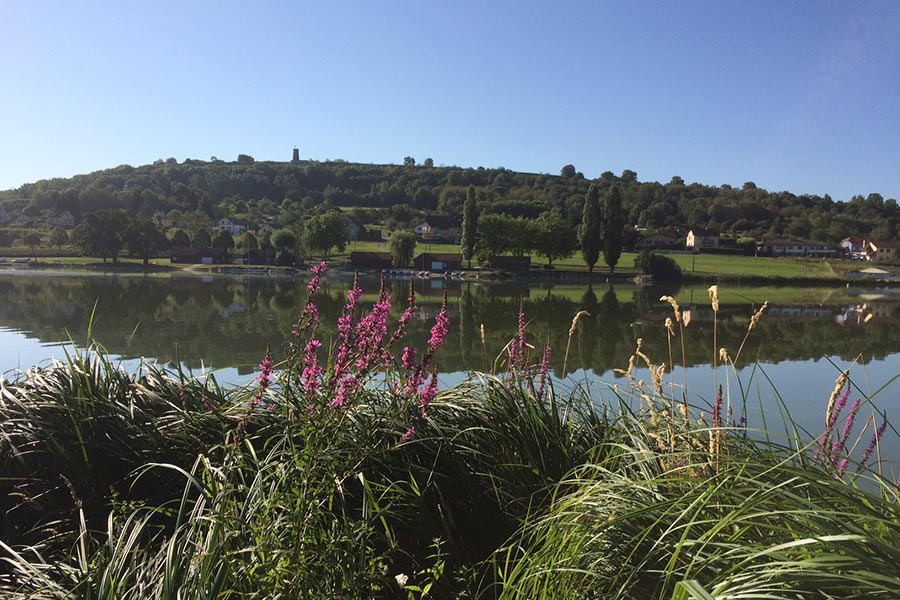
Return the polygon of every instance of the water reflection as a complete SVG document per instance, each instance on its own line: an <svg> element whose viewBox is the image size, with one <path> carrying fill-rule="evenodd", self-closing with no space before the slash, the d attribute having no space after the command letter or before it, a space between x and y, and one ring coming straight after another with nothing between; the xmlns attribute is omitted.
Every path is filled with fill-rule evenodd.
<svg viewBox="0 0 900 600"><path fill-rule="evenodd" d="M843 289L723 288L717 328L717 345L713 340L713 314L704 288L665 289L625 286L532 288L515 284L482 285L442 280L413 280L421 310L410 328L411 342L423 347L444 292L449 298L453 328L438 357L442 372L489 370L515 332L520 303L528 319L529 342L540 349L548 341L554 350L551 367L560 376L572 317L581 309L590 314L579 320L569 351L568 369L603 374L626 365L638 338L642 338L644 351L657 363L671 361L664 321L672 312L659 298L663 293L676 295L691 323L685 331L685 357L681 357L681 343L674 344L671 362L690 366L709 364L720 346L734 354L745 335L751 316L768 297L772 304L743 350L744 362L818 361L823 355L865 362L900 352L900 298L885 293L878 296ZM162 278L0 274L0 326L46 343L73 341L81 345L90 334L110 352L127 358L145 356L196 367L202 362L215 368L234 367L245 373L253 369L269 344L277 351L284 348L306 292L304 281L267 278L204 278L187 276ZM323 339L331 339L351 278L327 278L318 299ZM405 306L410 280L389 280L395 319ZM363 280L364 304L374 302L379 281ZM3 364L0 371L20 366Z"/></svg>

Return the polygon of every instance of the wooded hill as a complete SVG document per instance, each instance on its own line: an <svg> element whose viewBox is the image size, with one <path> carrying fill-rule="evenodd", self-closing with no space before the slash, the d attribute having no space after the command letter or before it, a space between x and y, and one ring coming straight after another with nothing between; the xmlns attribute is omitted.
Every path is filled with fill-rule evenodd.
<svg viewBox="0 0 900 600"><path fill-rule="evenodd" d="M240 220L253 229L267 222L274 226L295 229L311 214L341 207L360 223L406 229L426 214L461 215L468 185L476 186L480 212L533 218L555 207L574 228L581 220L585 195L591 182L569 164L562 168L560 175L522 173L500 168L435 167L431 158L420 164L408 156L402 165L359 164L342 161L259 162L244 154L236 162L169 159L138 167L125 165L76 177L45 180L0 192L0 204L10 220L26 227L44 227L49 215L70 211L78 221L86 214L100 209L123 208L137 216L149 219L163 212L192 228L208 228L214 219L226 216ZM650 231L702 227L736 238L797 237L835 243L848 235L865 235L882 240L897 239L900 216L897 202L875 193L842 201L820 196L766 191L749 182L738 188L684 182L678 175L665 184L639 181L637 172L626 170L619 175L606 171L597 180L601 194L608 186L618 185L623 198L627 226Z"/></svg>

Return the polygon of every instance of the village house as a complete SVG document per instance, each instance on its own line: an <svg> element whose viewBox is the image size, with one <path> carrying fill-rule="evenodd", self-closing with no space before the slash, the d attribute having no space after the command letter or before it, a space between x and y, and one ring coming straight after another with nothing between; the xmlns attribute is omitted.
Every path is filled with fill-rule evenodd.
<svg viewBox="0 0 900 600"><path fill-rule="evenodd" d="M178 264L203 264L207 265L216 264L222 264L227 262L228 258L226 249L213 247L198 248L192 247L174 247L170 249L170 262Z"/></svg>
<svg viewBox="0 0 900 600"><path fill-rule="evenodd" d="M218 231L226 231L234 237L242 235L247 229L245 225L227 217L222 217L217 223L214 229Z"/></svg>
<svg viewBox="0 0 900 600"><path fill-rule="evenodd" d="M430 253L426 252L418 255L414 258L414 264L416 269L423 271L427 271L441 273L462 269L462 255L457 253Z"/></svg>
<svg viewBox="0 0 900 600"><path fill-rule="evenodd" d="M639 239L636 244L636 250L655 250L670 249L674 250L682 248L683 239L672 234L664 232L658 232Z"/></svg>
<svg viewBox="0 0 900 600"><path fill-rule="evenodd" d="M821 258L834 257L837 253L836 248L828 244L816 241L789 238L787 239L774 239L761 242L757 244L757 254L762 256L783 257L800 257Z"/></svg>
<svg viewBox="0 0 900 600"><path fill-rule="evenodd" d="M353 267L359 269L387 269L392 267L392 257L390 253L384 252L351 251L350 256L350 262ZM399 268L405 265L398 265Z"/></svg>
<svg viewBox="0 0 900 600"><path fill-rule="evenodd" d="M694 252L698 252L705 248L719 248L720 244L720 239L718 233L708 230L700 228L693 228L688 231L685 247Z"/></svg>
<svg viewBox="0 0 900 600"><path fill-rule="evenodd" d="M459 219L453 217L443 216L429 216L421 223L415 227L415 233L420 236L422 240L433 241L444 241L448 243L460 243L462 230Z"/></svg>
<svg viewBox="0 0 900 600"><path fill-rule="evenodd" d="M67 210L60 213L56 212L52 213L48 218L47 222L49 226L56 227L71 228L75 226L75 219L70 211Z"/></svg>
<svg viewBox="0 0 900 600"><path fill-rule="evenodd" d="M843 239L839 244L846 256L853 258L866 258L869 250L869 239L864 236L850 236Z"/></svg>
<svg viewBox="0 0 900 600"><path fill-rule="evenodd" d="M887 241L883 242L869 241L868 244L872 262L880 264L896 264L900 263L900 241Z"/></svg>

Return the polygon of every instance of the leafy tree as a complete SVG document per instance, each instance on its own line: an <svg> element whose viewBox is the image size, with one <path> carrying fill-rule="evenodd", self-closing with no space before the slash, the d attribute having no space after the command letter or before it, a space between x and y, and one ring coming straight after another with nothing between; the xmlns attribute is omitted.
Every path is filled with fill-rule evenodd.
<svg viewBox="0 0 900 600"><path fill-rule="evenodd" d="M336 247L339 251L343 251L349 239L349 233L346 219L339 211L332 211L314 216L306 221L301 236L301 240L307 251L322 254L326 260L332 248Z"/></svg>
<svg viewBox="0 0 900 600"><path fill-rule="evenodd" d="M153 223L149 221L133 221L128 226L125 232L125 243L130 254L142 258L145 266L149 264L149 259L162 253L169 247L169 241L165 234Z"/></svg>
<svg viewBox="0 0 900 600"><path fill-rule="evenodd" d="M475 190L474 186L470 185L467 190L466 199L463 208L463 219L462 226L461 247L463 256L468 262L468 267L471 268L471 262L475 252L477 237L477 228L478 216L476 203Z"/></svg>
<svg viewBox="0 0 900 600"><path fill-rule="evenodd" d="M397 230L392 232L388 240L388 245L392 258L393 265L398 268L406 268L412 260L414 255L417 242L417 238L416 234L410 231L402 230Z"/></svg>
<svg viewBox="0 0 900 600"><path fill-rule="evenodd" d="M434 166L434 162L432 158L426 158L423 163L423 165L427 168L433 168Z"/></svg>
<svg viewBox="0 0 900 600"><path fill-rule="evenodd" d="M129 221L129 215L123 210L99 210L86 215L80 224L72 232L71 241L84 255L102 258L104 262L109 258L116 264L120 252L124 245L124 233Z"/></svg>
<svg viewBox="0 0 900 600"><path fill-rule="evenodd" d="M191 245L191 241L189 236L185 230L179 228L174 230L171 235L171 245L174 247L187 247Z"/></svg>
<svg viewBox="0 0 900 600"><path fill-rule="evenodd" d="M570 164L566 164L561 170L561 176L565 178L574 178L577 173L576 168Z"/></svg>
<svg viewBox="0 0 900 600"><path fill-rule="evenodd" d="M410 156L406 156L404 159L403 163L405 167L415 167L416 163L415 158Z"/></svg>
<svg viewBox="0 0 900 600"><path fill-rule="evenodd" d="M270 240L271 243L274 248L279 251L286 251L295 252L298 242L298 237L294 232L288 229L280 229L272 233Z"/></svg>
<svg viewBox="0 0 900 600"><path fill-rule="evenodd" d="M591 273L599 257L601 243L602 229L601 209L599 199L599 191L596 184L592 183L586 195L580 231L580 239L582 256Z"/></svg>
<svg viewBox="0 0 900 600"><path fill-rule="evenodd" d="M205 228L201 228L195 232L192 242L192 246L199 248L207 248L212 246L212 238L209 230Z"/></svg>
<svg viewBox="0 0 900 600"><path fill-rule="evenodd" d="M255 251L259 249L259 242L257 238L254 234L247 230L242 237L242 247L244 251Z"/></svg>
<svg viewBox="0 0 900 600"><path fill-rule="evenodd" d="M559 209L555 208L541 215L536 222L537 227L534 247L536 252L547 259L548 265L552 265L553 260L570 256L574 253L577 246L576 237L570 226L561 215Z"/></svg>
<svg viewBox="0 0 900 600"><path fill-rule="evenodd" d="M56 227L50 231L49 244L56 246L58 250L61 250L62 245L69 243L69 236L67 231L61 227Z"/></svg>
<svg viewBox="0 0 900 600"><path fill-rule="evenodd" d="M613 272L622 252L623 247L625 219L621 196L616 186L612 186L606 193L603 200L603 231L604 259L611 272Z"/></svg>
<svg viewBox="0 0 900 600"><path fill-rule="evenodd" d="M41 244L41 237L35 232L30 232L24 236L23 241L33 252L37 246Z"/></svg>
<svg viewBox="0 0 900 600"><path fill-rule="evenodd" d="M239 154L236 161L240 164L252 164L256 161L252 156L245 154Z"/></svg>
<svg viewBox="0 0 900 600"><path fill-rule="evenodd" d="M219 230L213 238L212 242L212 246L218 248L224 248L228 253L235 246L235 242L231 233L225 230Z"/></svg>

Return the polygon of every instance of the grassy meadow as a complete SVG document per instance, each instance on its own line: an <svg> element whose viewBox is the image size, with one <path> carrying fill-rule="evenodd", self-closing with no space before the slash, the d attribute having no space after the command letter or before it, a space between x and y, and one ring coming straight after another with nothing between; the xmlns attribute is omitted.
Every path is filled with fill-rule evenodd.
<svg viewBox="0 0 900 600"><path fill-rule="evenodd" d="M416 314L417 299L411 295L405 306L392 306L385 290L370 311L359 311L359 289L349 291L333 348L322 347L316 301L321 269L317 268L283 358L261 357L256 382L236 390L148 365L133 373L122 372L96 347L0 384L0 596L13 599L488 598L508 599L893 598L900 596L900 508L894 472L879 456L883 436L896 434L869 398L857 398L850 373L840 374L830 398L822 398L822 430L808 435L786 422L768 430L744 419L745 399L719 395L711 409L690 406L671 367L691 341L675 299L664 297L670 341L669 357L649 357L639 341L616 386L562 388L547 370L550 353L567 354L579 336L579 315L573 315L566 348L546 348L529 334L521 313L519 331L496 360L493 374L474 374L452 389L438 390L434 356L451 326L445 304L437 314L426 346L413 349L405 344L406 325ZM740 363L742 345L722 352L717 369L726 372ZM766 309L748 316L747 342ZM717 314L720 298L712 287L710 305ZM650 373L649 381L638 379L636 368Z"/></svg>

